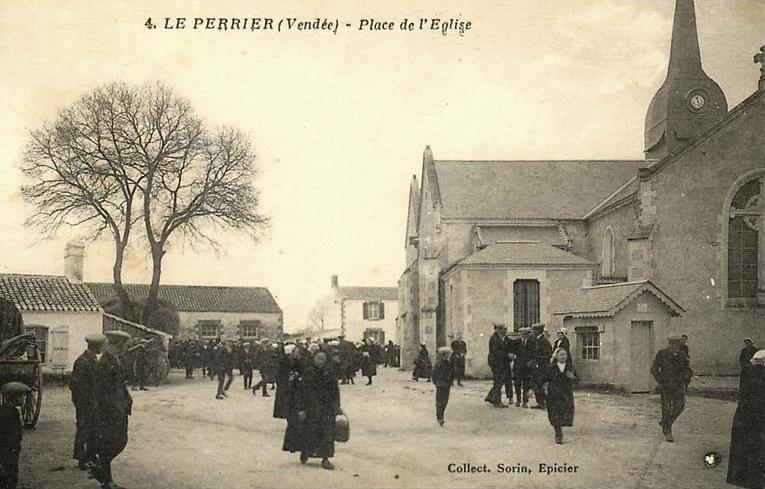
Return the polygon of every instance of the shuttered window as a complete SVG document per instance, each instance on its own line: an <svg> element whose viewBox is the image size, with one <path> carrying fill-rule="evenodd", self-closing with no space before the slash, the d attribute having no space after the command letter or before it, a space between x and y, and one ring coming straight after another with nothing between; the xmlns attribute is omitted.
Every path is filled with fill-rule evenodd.
<svg viewBox="0 0 765 489"><path fill-rule="evenodd" d="M514 328L516 331L522 327L529 327L533 324L539 321L540 298L539 297L539 282L536 280L517 280L514 284Z"/></svg>
<svg viewBox="0 0 765 489"><path fill-rule="evenodd" d="M368 320L381 320L385 318L384 302L378 301L374 302L363 302L363 319Z"/></svg>
<svg viewBox="0 0 765 489"><path fill-rule="evenodd" d="M50 339L51 343L50 352L51 356L50 361L52 367L58 369L63 369L68 366L69 354L69 335L68 326L55 326L50 331Z"/></svg>

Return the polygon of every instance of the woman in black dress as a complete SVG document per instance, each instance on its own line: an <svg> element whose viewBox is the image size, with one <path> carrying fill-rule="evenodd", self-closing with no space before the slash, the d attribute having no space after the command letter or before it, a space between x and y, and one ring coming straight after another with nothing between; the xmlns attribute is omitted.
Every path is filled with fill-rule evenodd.
<svg viewBox="0 0 765 489"><path fill-rule="evenodd" d="M562 426L573 427L574 410L573 384L579 380L573 365L568 362L568 352L562 348L558 348L554 352L550 363L544 371L543 382L547 382L547 407L548 419L555 431L555 443L562 444L563 440Z"/></svg>
<svg viewBox="0 0 765 489"><path fill-rule="evenodd" d="M430 381L431 371L432 365L426 345L422 342L420 345L420 350L417 357L414 362L415 366L412 377L414 381L419 381L419 378L426 378L429 383Z"/></svg>
<svg viewBox="0 0 765 489"><path fill-rule="evenodd" d="M300 463L306 463L309 458L322 458L321 467L328 470L335 469L329 458L334 457L335 423L336 417L340 412L340 399L337 379L329 367L326 352L320 351L314 355L312 363L306 368L298 385L294 404L292 405L284 440L283 450L291 452L300 452Z"/></svg>
<svg viewBox="0 0 765 489"><path fill-rule="evenodd" d="M730 448L727 482L732 485L745 488L758 489L765 487L765 350L760 350L752 357L751 365L742 367L738 406L733 419Z"/></svg>

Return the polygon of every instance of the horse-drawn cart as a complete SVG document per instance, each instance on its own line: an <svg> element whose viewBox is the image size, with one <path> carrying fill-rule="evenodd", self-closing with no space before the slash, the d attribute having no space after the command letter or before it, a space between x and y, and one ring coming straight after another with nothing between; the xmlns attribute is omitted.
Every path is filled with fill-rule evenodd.
<svg viewBox="0 0 765 489"><path fill-rule="evenodd" d="M42 403L43 381L41 354L35 336L31 334L26 334L21 314L15 306L4 299L0 299L0 385L13 381L21 382L28 386L31 390L24 398L21 411L24 424L28 428L33 428L39 419Z"/></svg>

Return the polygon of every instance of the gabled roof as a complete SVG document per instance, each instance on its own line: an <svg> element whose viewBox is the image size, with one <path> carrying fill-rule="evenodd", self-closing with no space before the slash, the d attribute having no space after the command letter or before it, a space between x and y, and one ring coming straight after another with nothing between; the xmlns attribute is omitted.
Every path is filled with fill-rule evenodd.
<svg viewBox="0 0 765 489"><path fill-rule="evenodd" d="M646 164L645 160L535 161L458 161L436 160L433 164L435 175L426 173L431 188L438 187L442 218L471 219L525 219L542 218L579 220L637 173L638 169Z"/></svg>
<svg viewBox="0 0 765 489"><path fill-rule="evenodd" d="M100 312L101 307L86 285L73 283L63 276L14 274L0 274L0 297L12 303L22 312Z"/></svg>
<svg viewBox="0 0 765 489"><path fill-rule="evenodd" d="M568 302L559 305L553 314L574 317L612 317L644 293L648 293L652 295L666 306L672 316L679 316L686 311L683 308L651 282L647 281L628 282L590 287L580 289L567 295Z"/></svg>
<svg viewBox="0 0 765 489"><path fill-rule="evenodd" d="M408 207L407 223L405 241L405 247L409 245L409 239L418 236L420 201L420 189L418 184L416 174L411 179Z"/></svg>
<svg viewBox="0 0 765 489"><path fill-rule="evenodd" d="M347 300L384 300L393 301L398 300L398 289L395 287L340 287L339 290L343 298Z"/></svg>
<svg viewBox="0 0 765 489"><path fill-rule="evenodd" d="M158 298L174 305L178 311L191 312L270 313L278 313L282 312L269 290L261 287L208 286L186 285L160 285ZM87 285L98 300L103 303L116 297L112 283L88 283ZM125 284L125 289L132 298L147 298L149 289L149 284Z"/></svg>
<svg viewBox="0 0 765 489"><path fill-rule="evenodd" d="M504 242L500 241L474 253L461 261L456 265L510 265L546 267L557 266L594 267L596 263L574 254L541 242Z"/></svg>

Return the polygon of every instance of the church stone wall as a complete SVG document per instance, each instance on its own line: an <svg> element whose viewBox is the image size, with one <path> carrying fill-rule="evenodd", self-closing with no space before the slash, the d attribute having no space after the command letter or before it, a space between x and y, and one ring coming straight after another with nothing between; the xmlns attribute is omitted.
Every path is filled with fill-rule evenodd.
<svg viewBox="0 0 765 489"><path fill-rule="evenodd" d="M610 228L614 235L615 270L614 277L627 277L630 260L627 240L632 233L635 220L635 212L632 205L627 205L596 219L591 222L588 228L586 244L586 258L597 263L601 263L603 238L606 230Z"/></svg>
<svg viewBox="0 0 765 489"><path fill-rule="evenodd" d="M655 282L688 311L679 321L672 321L675 332L688 334L693 367L700 374L725 375L738 373L738 354L743 345L743 337L752 337L759 346L765 345L765 307L732 308L726 307L727 284L724 280L723 257L728 253L724 246L723 225L728 217L724 198L738 177L750 171L762 169L765 164L765 134L761 131L765 124L765 112L762 99L756 106L665 168L651 179L656 193L656 226L654 230Z"/></svg>

